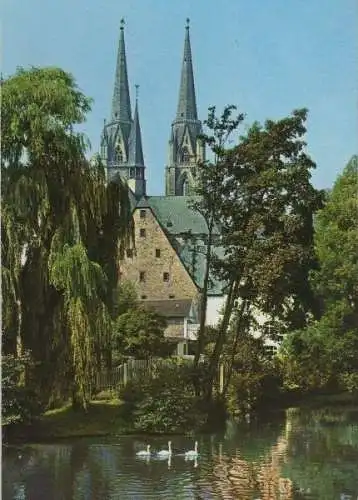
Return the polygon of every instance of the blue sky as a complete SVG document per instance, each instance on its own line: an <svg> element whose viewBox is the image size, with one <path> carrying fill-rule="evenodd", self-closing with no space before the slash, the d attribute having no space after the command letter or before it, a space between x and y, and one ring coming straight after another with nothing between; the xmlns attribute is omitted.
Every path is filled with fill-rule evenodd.
<svg viewBox="0 0 358 500"><path fill-rule="evenodd" d="M3 0L3 46L2 71L6 77L13 73L17 66L58 66L73 73L81 89L94 99L93 109L83 128L90 139L94 151L98 149L103 119L109 116L113 85L120 18L127 20L125 32L132 107L134 103L134 84L140 84L139 106L149 194L162 194L164 189L164 172L170 128L176 110L186 17L191 19L191 39L199 117L204 120L209 106L216 105L219 111L227 104L235 104L247 115L246 124L287 116L294 108L307 107L309 111L307 140L310 154L318 166L312 178L318 188L330 187L351 155L358 152L357 107L357 40L357 1L351 0L166 0Z"/></svg>

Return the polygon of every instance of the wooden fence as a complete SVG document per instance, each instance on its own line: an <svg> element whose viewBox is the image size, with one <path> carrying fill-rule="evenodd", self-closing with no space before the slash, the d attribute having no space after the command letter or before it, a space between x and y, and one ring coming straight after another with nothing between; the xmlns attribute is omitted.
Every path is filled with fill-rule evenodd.
<svg viewBox="0 0 358 500"><path fill-rule="evenodd" d="M154 378L159 367L171 364L171 361L163 358L155 358L157 359L141 360L131 359L117 367L116 367L109 371L98 372L96 375L95 382L96 391L118 389L124 387L129 381L136 380L143 378ZM215 390L220 393L222 393L224 385L224 381L227 375L227 368L224 364L220 364L217 379L214 384ZM192 358L188 356L184 361L188 363L194 362Z"/></svg>

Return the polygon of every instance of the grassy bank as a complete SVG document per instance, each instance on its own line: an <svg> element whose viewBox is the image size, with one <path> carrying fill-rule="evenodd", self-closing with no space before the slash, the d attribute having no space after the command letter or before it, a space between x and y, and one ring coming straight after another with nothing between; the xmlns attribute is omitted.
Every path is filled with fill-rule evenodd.
<svg viewBox="0 0 358 500"><path fill-rule="evenodd" d="M91 401L86 413L73 410L70 404L58 409L50 410L45 413L35 422L30 425L19 424L8 426L4 429L5 439L9 441L18 441L47 440L91 436L101 436L127 434L133 432L133 429L126 417L126 406L119 399L110 399L112 400Z"/></svg>
<svg viewBox="0 0 358 500"><path fill-rule="evenodd" d="M74 410L69 404L60 408L47 411L40 418L30 425L16 424L3 427L3 436L5 441L12 442L50 441L59 439L89 437L112 436L139 433L132 426L128 404L114 398L91 401L86 413ZM320 408L336 406L358 406L358 395L347 392L338 394L324 394L296 395L289 404L283 406L290 406L306 408Z"/></svg>

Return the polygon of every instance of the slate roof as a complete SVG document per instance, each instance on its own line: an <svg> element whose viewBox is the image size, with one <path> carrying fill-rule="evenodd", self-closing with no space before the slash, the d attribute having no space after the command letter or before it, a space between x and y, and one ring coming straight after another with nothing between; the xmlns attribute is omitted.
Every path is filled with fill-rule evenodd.
<svg viewBox="0 0 358 500"><path fill-rule="evenodd" d="M192 305L192 299L181 299L179 300L171 299L169 300L148 300L142 302L142 304L145 308L156 312L161 315L165 317L171 318L176 317L189 317Z"/></svg>
<svg viewBox="0 0 358 500"><path fill-rule="evenodd" d="M206 223L202 215L190 208L190 203L201 199L197 196L154 196L141 199L138 206L151 208L181 260L194 281L199 288L203 287L206 257L205 256L205 243L203 238L208 232ZM223 284L218 280L211 276L211 285L209 289L209 295L221 295ZM214 252L218 257L223 256L223 250L218 246L214 248ZM179 237L190 233L192 237L186 240ZM218 229L215 229L214 234L219 235Z"/></svg>
<svg viewBox="0 0 358 500"><path fill-rule="evenodd" d="M188 233L190 231L194 234L207 234L207 227L204 218L197 212L190 208L190 202L199 200L199 196L151 196L146 198L148 204L163 227L165 229L170 233L176 235Z"/></svg>
<svg viewBox="0 0 358 500"><path fill-rule="evenodd" d="M131 189L128 189L130 206L132 211L134 211L138 206L138 201Z"/></svg>
<svg viewBox="0 0 358 500"><path fill-rule="evenodd" d="M206 258L200 247L202 242L202 247L204 250L204 242L197 240L195 245L188 244L184 246L179 250L178 254L189 273L198 287L202 288L204 284L204 279ZM208 291L210 296L222 295L223 283L212 275L209 279L209 289ZM223 248L218 246L213 248L213 253L218 257L224 257Z"/></svg>

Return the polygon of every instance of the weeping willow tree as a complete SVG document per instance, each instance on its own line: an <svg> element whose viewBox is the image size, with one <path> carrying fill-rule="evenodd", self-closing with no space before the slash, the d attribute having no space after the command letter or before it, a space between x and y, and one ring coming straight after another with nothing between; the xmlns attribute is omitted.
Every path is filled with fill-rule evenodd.
<svg viewBox="0 0 358 500"><path fill-rule="evenodd" d="M2 82L2 137L1 152L2 188L2 241L3 353L14 354L27 349L31 351L36 368L28 377L28 383L35 384L40 394L48 401L56 397L62 398L71 395L73 402L85 408L90 397L94 371L110 361L112 291L117 283L119 257L132 238L132 221L127 188L120 181L106 185L103 167L98 160L90 164L84 156L89 145L84 136L75 129L84 121L92 102L79 90L72 76L58 68L33 68L26 70L19 68L15 75Z"/></svg>

